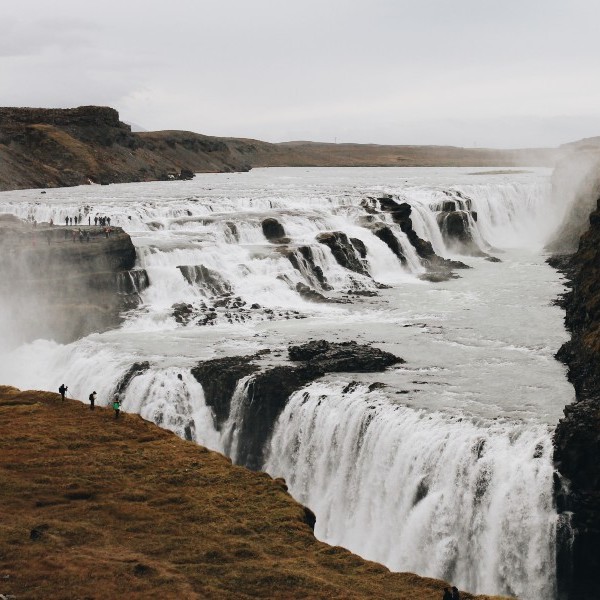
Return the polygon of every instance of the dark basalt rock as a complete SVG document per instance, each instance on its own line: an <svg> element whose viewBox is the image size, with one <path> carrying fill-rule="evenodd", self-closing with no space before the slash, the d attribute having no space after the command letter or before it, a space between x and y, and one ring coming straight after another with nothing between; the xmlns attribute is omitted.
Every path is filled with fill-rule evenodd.
<svg viewBox="0 0 600 600"><path fill-rule="evenodd" d="M427 281L432 283L436 283L445 282L453 279L457 279L459 276L451 271L442 270L440 271L430 271L426 273L419 275L419 280Z"/></svg>
<svg viewBox="0 0 600 600"><path fill-rule="evenodd" d="M289 243L290 239L286 237L285 231L282 225L276 219L268 217L262 221L262 227L263 233L268 240L273 243Z"/></svg>
<svg viewBox="0 0 600 600"><path fill-rule="evenodd" d="M324 372L311 366L296 367L292 366L278 366L256 375L251 379L248 385L248 392L242 420L239 424L238 444L237 455L233 457L235 462L258 471L264 463L264 446L272 431L274 424L284 408L291 394L322 375Z"/></svg>
<svg viewBox="0 0 600 600"><path fill-rule="evenodd" d="M137 377L145 372L149 369L150 365L148 361L144 361L142 362L137 362L133 364L117 383L113 392L113 395L121 395L127 388L130 384L133 378Z"/></svg>
<svg viewBox="0 0 600 600"><path fill-rule="evenodd" d="M407 262L400 243L390 228L384 225L377 225L372 230L373 234L386 244L390 249L400 260L403 265Z"/></svg>
<svg viewBox="0 0 600 600"><path fill-rule="evenodd" d="M474 256L487 256L487 254L481 251L476 244L473 238L469 221L469 212L462 210L449 211L441 212L436 216L437 222L443 237L447 243L456 247L462 252Z"/></svg>
<svg viewBox="0 0 600 600"><path fill-rule="evenodd" d="M194 266L179 266L177 267L190 285L195 285L209 292L213 295L220 296L227 294L231 292L231 287L227 281L221 277L219 273L202 265L196 265Z"/></svg>
<svg viewBox="0 0 600 600"><path fill-rule="evenodd" d="M557 256L548 262L564 272L572 289L557 302L566 309L565 323L573 337L559 349L556 358L568 365L568 378L575 388L576 401L565 407L564 414L555 431L554 442L555 449L554 458L556 467L562 478L557 479L555 491L558 511L565 518L560 522L567 522L570 518L574 539L570 540L570 534L559 536L563 543L559 550L558 574L559 598L573 600L591 600L598 597L597 574L600 569L600 441L600 199L597 208L590 216L588 230L581 238L577 252L571 256Z"/></svg>
<svg viewBox="0 0 600 600"><path fill-rule="evenodd" d="M329 302L330 300L322 294L311 288L307 285L299 281L296 286L296 290L303 298L312 302Z"/></svg>
<svg viewBox="0 0 600 600"><path fill-rule="evenodd" d="M310 246L301 246L293 250L287 250L286 255L295 269L309 278L312 283L318 286L325 291L329 291L333 289L327 280L320 266L316 265L312 249Z"/></svg>
<svg viewBox="0 0 600 600"><path fill-rule="evenodd" d="M367 249L365 244L360 239L356 238L350 238L350 241L358 253L361 259L362 258L366 258L367 254Z"/></svg>
<svg viewBox="0 0 600 600"><path fill-rule="evenodd" d="M405 362L404 360L390 353L368 345L361 345L354 341L338 343L333 343L322 340L295 346L289 346L288 353L291 361L303 361L325 372L376 372L381 371L391 365Z"/></svg>
<svg viewBox="0 0 600 600"><path fill-rule="evenodd" d="M369 276L369 273L361 259L360 253L349 239L345 233L341 232L325 232L317 235L317 241L329 247L334 257L339 264L344 267L359 274Z"/></svg>
<svg viewBox="0 0 600 600"><path fill-rule="evenodd" d="M435 253L431 243L419 237L414 230L411 218L412 208L408 203L398 203L390 197L380 197L377 201L382 210L389 213L406 236L424 265L429 270L437 273L439 278L441 272L471 267L459 261L454 261L442 258ZM385 242L404 264L406 260L398 241L391 230L385 226L371 226L374 234ZM448 279L454 278L448 275Z"/></svg>
<svg viewBox="0 0 600 600"><path fill-rule="evenodd" d="M201 362L190 371L203 388L206 404L212 408L215 418L215 424L218 428L229 418L230 408L230 401L238 381L244 377L257 371L259 367L252 363L259 355L240 356L220 358Z"/></svg>
<svg viewBox="0 0 600 600"><path fill-rule="evenodd" d="M177 303L172 306L172 314L175 319L177 323L185 325L191 321L195 315L194 309L192 305L187 303Z"/></svg>
<svg viewBox="0 0 600 600"><path fill-rule="evenodd" d="M192 369L192 374L203 386L207 405L213 409L216 427L220 428L230 415L232 396L239 380L254 373L247 385L247 395L243 400L241 421L235 424L238 428L238 449L233 461L253 469L260 469L264 461L264 447L280 414L292 393L328 372L379 372L391 365L404 362L401 358L367 345L360 345L355 342L333 343L321 340L297 346L290 346L288 352L291 360L302 364L279 366L257 373L260 367L254 363L260 355L216 359L200 363Z"/></svg>

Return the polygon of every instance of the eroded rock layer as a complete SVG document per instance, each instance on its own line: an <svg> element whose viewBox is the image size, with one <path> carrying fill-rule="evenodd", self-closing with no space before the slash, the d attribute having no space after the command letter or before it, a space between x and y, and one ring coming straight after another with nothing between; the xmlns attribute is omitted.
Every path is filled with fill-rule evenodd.
<svg viewBox="0 0 600 600"><path fill-rule="evenodd" d="M557 482L557 503L559 511L564 517L565 526L569 526L574 538L568 534L564 536L559 565L559 581L561 597L571 600L591 600L598 597L597 574L600 569L600 457L600 200L596 209L589 217L589 229L581 238L577 252L571 256L555 257L550 263L564 271L569 280L570 291L560 300L566 311L565 322L572 335L571 340L562 346L556 357L568 366L568 377L575 389L577 401L565 408L565 417L559 422L555 435L555 460L558 471L566 481Z"/></svg>

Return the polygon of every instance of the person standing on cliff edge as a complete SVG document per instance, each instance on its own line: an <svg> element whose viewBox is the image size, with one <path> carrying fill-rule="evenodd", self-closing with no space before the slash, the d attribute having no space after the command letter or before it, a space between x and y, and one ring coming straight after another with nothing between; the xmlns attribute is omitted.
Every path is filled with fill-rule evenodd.
<svg viewBox="0 0 600 600"><path fill-rule="evenodd" d="M64 385L64 382L59 388L59 392L61 395L62 401L64 401L66 392L67 392L68 388L68 387Z"/></svg>
<svg viewBox="0 0 600 600"><path fill-rule="evenodd" d="M118 395L115 395L113 402L113 408L115 412L115 418L118 419L119 417L121 406L120 400Z"/></svg>
<svg viewBox="0 0 600 600"><path fill-rule="evenodd" d="M89 396L90 405L90 409L93 410L94 410L96 395L96 391L93 391Z"/></svg>
<svg viewBox="0 0 600 600"><path fill-rule="evenodd" d="M459 591L456 586L454 586L450 589L452 589L452 596L451 594L452 600L460 600L460 595Z"/></svg>

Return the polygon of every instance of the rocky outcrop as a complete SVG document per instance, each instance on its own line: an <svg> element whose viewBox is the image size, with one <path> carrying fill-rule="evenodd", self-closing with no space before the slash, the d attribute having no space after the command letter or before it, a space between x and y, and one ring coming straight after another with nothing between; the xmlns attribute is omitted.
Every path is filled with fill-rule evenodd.
<svg viewBox="0 0 600 600"><path fill-rule="evenodd" d="M235 148L224 140L187 132L156 132L132 133L130 127L120 121L117 111L109 107L86 106L67 109L0 108L0 190L23 188L69 186L93 183L101 184L156 180L191 179L197 171L224 172L249 170L250 166L240 150L248 144L240 139Z"/></svg>
<svg viewBox="0 0 600 600"><path fill-rule="evenodd" d="M473 237L470 220L477 214L462 210L454 210L441 212L436 215L436 219L441 232L447 246L457 249L459 252L473 256L488 256L476 244Z"/></svg>
<svg viewBox="0 0 600 600"><path fill-rule="evenodd" d="M330 302L331 300L319 292L315 290L309 286L301 282L298 282L295 289L304 299L313 302Z"/></svg>
<svg viewBox="0 0 600 600"><path fill-rule="evenodd" d="M120 396L128 387L134 378L146 372L150 367L150 363L146 361L134 363L119 380L116 385L113 394Z"/></svg>
<svg viewBox="0 0 600 600"><path fill-rule="evenodd" d="M572 336L570 341L563 345L556 356L568 366L568 378L575 388L576 402L564 409L565 416L558 424L554 438L556 467L563 479L556 486L557 505L565 523L570 523L574 537L563 535L563 546L560 551L559 576L560 598L572 600L591 600L598 597L597 574L600 569L600 443L600 200L596 209L589 217L589 229L581 238L577 252L570 256L556 257L549 262L567 274L570 290L559 302L566 310L565 322Z"/></svg>
<svg viewBox="0 0 600 600"><path fill-rule="evenodd" d="M366 256L366 249L364 245L357 248L344 232L325 232L317 235L317 241L330 249L334 257L339 264L344 267L359 274L369 276L369 273L361 257L361 251L364 251Z"/></svg>
<svg viewBox="0 0 600 600"><path fill-rule="evenodd" d="M57 227L40 224L36 227L9 215L0 217L0 251L3 257L0 263L0 299L4 313L1 322L3 339L20 343L41 337L68 342L95 331L103 331L119 325L123 311L137 307L140 301L140 293L149 283L146 271L134 268L136 257L135 249L130 238L122 229L114 227L108 238L100 227Z"/></svg>
<svg viewBox="0 0 600 600"><path fill-rule="evenodd" d="M221 428L232 413L231 400L239 381L245 377L252 375L247 384L245 397L237 399L241 402L241 419L236 424L238 439L236 462L253 469L260 469L264 461L264 447L280 414L292 393L328 372L378 372L394 364L403 363L403 359L374 347L353 342L333 343L321 340L297 346L290 346L288 351L290 360L300 364L278 366L261 371L258 362L260 355L216 359L200 363L192 369L192 374L203 387L207 404L213 409L216 427Z"/></svg>
<svg viewBox="0 0 600 600"><path fill-rule="evenodd" d="M231 293L231 287L227 281L217 272L202 265L186 265L177 267L189 284L197 286L204 290L208 295L221 296Z"/></svg>
<svg viewBox="0 0 600 600"><path fill-rule="evenodd" d="M428 272L426 278L433 281L443 281L457 277L451 272L455 269L464 269L470 267L460 261L445 259L436 254L431 243L419 237L414 230L411 217L412 208L407 202L399 203L389 196L378 197L363 202L363 207L370 213L363 221L364 226L370 229L377 237L383 241L400 260L405 265L407 260L399 240L389 226L377 220L373 215L378 213L378 209L391 215L394 222L399 225L401 230L415 250L422 263L426 267Z"/></svg>
<svg viewBox="0 0 600 600"><path fill-rule="evenodd" d="M328 283L321 267L316 264L312 248L309 246L301 246L297 248L289 250L285 253L293 266L301 273L313 284L328 292L334 288Z"/></svg>
<svg viewBox="0 0 600 600"><path fill-rule="evenodd" d="M274 218L269 217L263 220L261 224L264 236L272 243L280 244L285 243L289 243L290 240L286 236L283 226Z"/></svg>
<svg viewBox="0 0 600 600"><path fill-rule="evenodd" d="M368 345L363 345L353 341L338 343L333 343L323 340L319 340L300 345L289 347L288 352L291 361L304 361L308 366L323 372L379 372L392 365L405 362L404 360L390 353Z"/></svg>

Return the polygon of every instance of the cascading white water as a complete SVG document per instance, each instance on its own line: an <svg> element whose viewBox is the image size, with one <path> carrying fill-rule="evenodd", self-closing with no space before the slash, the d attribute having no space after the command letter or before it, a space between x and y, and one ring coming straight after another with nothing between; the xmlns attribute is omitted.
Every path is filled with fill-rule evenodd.
<svg viewBox="0 0 600 600"><path fill-rule="evenodd" d="M474 592L496 592L530 599L552 597L554 590L554 564L556 516L552 496L552 445L549 427L510 422L476 422L391 404L384 396L363 386L352 386L344 393L345 383L315 383L293 395L275 427L265 468L273 476L285 478L293 495L317 514L316 535L330 544L341 545L397 571L408 571L446 579Z"/></svg>
<svg viewBox="0 0 600 600"><path fill-rule="evenodd" d="M54 390L65 381L73 397L86 398L95 388L99 405L106 404L132 364L147 360L150 367L134 377L121 394L124 408L220 452L236 453L238 424L245 414L245 381L238 384L229 420L217 431L201 387L189 371L201 359L272 349L274 362L288 343L317 338L375 343L407 359L406 367L375 376L363 376L362 383L385 382L384 391L368 392L363 385L342 393L345 376L333 377L293 396L274 433L268 469L287 478L293 495L316 511L318 536L398 569L445 577L472 591L515 593L528 600L552 596L554 524L550 430L572 393L552 355L564 340L559 309L548 304L561 290L559 277L545 265L538 252L561 212L550 204L547 171L511 176L474 175L460 169L265 169L241 175L199 175L192 181L48 190L42 199L36 190L0 194L0 210L25 218L62 223L67 215L106 215L132 235L143 274L121 283L139 292L143 306L128 313L121 328L64 345L41 340L11 350L0 359L0 383ZM471 219L473 236L482 251L504 250L501 264L491 264L480 258L458 257L475 268L462 272L460 280L428 285L416 278L424 269L409 241L388 212L367 213L362 201L386 194L411 205L414 230L441 256L452 258L436 219L440 201L468 197L478 220ZM325 231L340 232L365 244L368 276L345 269L315 236ZM354 298L351 304L310 303L296 290L299 282L342 302L355 290L379 295ZM407 258L406 266L375 233L365 217L390 228ZM270 244L260 226L266 216L278 219L290 244ZM190 305L190 321L176 321L175 305Z"/></svg>

